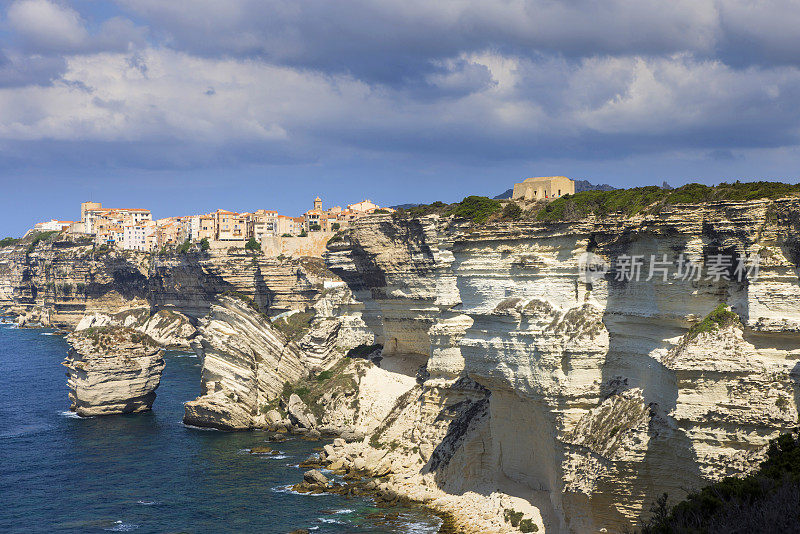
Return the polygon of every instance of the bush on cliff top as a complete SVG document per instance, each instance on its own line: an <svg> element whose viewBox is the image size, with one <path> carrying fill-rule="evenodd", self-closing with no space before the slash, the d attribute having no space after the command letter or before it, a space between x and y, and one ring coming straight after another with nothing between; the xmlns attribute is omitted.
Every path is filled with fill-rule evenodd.
<svg viewBox="0 0 800 534"><path fill-rule="evenodd" d="M694 183L673 189L665 189L655 186L641 187L608 191L586 191L558 198L547 204L537 213L536 218L544 221L575 220L591 215L602 216L616 212L629 216L666 206L681 204L696 204L717 201L743 201L761 199L774 199L800 193L800 184L788 184L777 182L735 182L710 186Z"/></svg>
<svg viewBox="0 0 800 534"><path fill-rule="evenodd" d="M7 237L1 240L0 241L0 248L14 245L20 241L21 240L17 238Z"/></svg>
<svg viewBox="0 0 800 534"><path fill-rule="evenodd" d="M740 322L738 315L732 311L726 304L720 304L713 310L700 322L695 325L689 330L688 335L690 339L695 337L701 333L710 333L733 324L736 324Z"/></svg>
<svg viewBox="0 0 800 534"><path fill-rule="evenodd" d="M642 534L666 534L720 532L796 532L800 519L800 442L795 434L784 434L770 442L766 459L755 473L741 478L729 477L689 494L686 499L671 508L667 506L667 494L662 495L651 509L652 518L643 524Z"/></svg>
<svg viewBox="0 0 800 534"><path fill-rule="evenodd" d="M31 241L28 246L27 251L29 253L33 251L39 243L49 240L54 236L60 234L60 231L55 230L53 231L47 231L38 233L34 235Z"/></svg>
<svg viewBox="0 0 800 534"><path fill-rule="evenodd" d="M501 210L502 204L500 201L480 196L468 196L458 203L453 205L447 210L446 214L461 218L469 219L478 224L485 222L493 214Z"/></svg>

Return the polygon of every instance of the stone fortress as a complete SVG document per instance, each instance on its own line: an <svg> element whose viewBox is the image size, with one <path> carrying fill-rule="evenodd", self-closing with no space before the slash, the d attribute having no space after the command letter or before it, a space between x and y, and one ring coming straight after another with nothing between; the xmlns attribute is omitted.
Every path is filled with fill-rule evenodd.
<svg viewBox="0 0 800 534"><path fill-rule="evenodd" d="M552 176L550 177L532 177L514 185L512 199L517 200L533 201L535 200L557 198L567 194L575 194L575 182L567 177L561 176Z"/></svg>

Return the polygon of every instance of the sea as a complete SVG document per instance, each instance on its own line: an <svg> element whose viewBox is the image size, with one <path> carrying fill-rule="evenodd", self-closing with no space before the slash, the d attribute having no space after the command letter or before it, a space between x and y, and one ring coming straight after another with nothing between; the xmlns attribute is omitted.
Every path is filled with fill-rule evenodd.
<svg viewBox="0 0 800 534"><path fill-rule="evenodd" d="M0 533L100 533L112 532L161 533L286 533L301 528L313 533L436 533L442 520L421 507L376 508L370 499L329 495L295 494L289 487L302 479L303 470L296 465L326 443L294 439L268 445L280 453L267 456L249 454L248 449L264 443L268 435L258 431L230 433L188 427L182 423L183 403L199 395L200 363L194 355L183 352L166 352L167 363L152 411L144 414L82 418L69 411L65 370L61 365L69 347L64 339L49 329L21 329L7 323L0 324Z"/></svg>

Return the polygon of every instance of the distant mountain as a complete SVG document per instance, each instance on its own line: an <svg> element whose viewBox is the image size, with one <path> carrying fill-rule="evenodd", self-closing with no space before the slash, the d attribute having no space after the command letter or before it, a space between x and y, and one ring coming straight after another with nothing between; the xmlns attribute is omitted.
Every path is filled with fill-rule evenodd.
<svg viewBox="0 0 800 534"><path fill-rule="evenodd" d="M595 190L606 191L610 191L618 189L607 184L603 184L597 185L593 184L586 180L575 180L575 191L576 193L584 191Z"/></svg>
<svg viewBox="0 0 800 534"><path fill-rule="evenodd" d="M592 190L609 191L618 189L607 184L595 185L586 180L575 180L575 193ZM512 198L513 189L509 189L504 192L494 197L494 199L502 200Z"/></svg>

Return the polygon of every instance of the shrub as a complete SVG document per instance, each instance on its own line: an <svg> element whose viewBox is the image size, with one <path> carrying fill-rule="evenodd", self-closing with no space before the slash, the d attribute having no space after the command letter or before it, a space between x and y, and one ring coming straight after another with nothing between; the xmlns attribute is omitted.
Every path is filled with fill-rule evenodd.
<svg viewBox="0 0 800 534"><path fill-rule="evenodd" d="M179 253L184 254L188 253L190 251L192 244L190 240L186 239L177 249Z"/></svg>
<svg viewBox="0 0 800 534"><path fill-rule="evenodd" d="M211 247L210 243L208 239L209 238L203 238L200 242L200 249L203 251L208 251Z"/></svg>
<svg viewBox="0 0 800 534"><path fill-rule="evenodd" d="M334 223L331 225L331 229L336 232L337 231L339 231L341 227L340 223Z"/></svg>
<svg viewBox="0 0 800 534"><path fill-rule="evenodd" d="M389 211L385 209L380 208L372 211L371 214L387 214L391 213Z"/></svg>
<svg viewBox="0 0 800 534"><path fill-rule="evenodd" d="M412 206L404 209L398 209L394 214L395 217L403 218L408 217L420 217L433 214L444 214L444 213L448 207L448 205L440 201L436 201L432 203L425 205Z"/></svg>
<svg viewBox="0 0 800 534"><path fill-rule="evenodd" d="M0 240L0 248L14 245L20 241L21 240L17 238L7 237Z"/></svg>
<svg viewBox="0 0 800 534"><path fill-rule="evenodd" d="M480 196L468 196L459 203L455 204L448 209L447 214L452 215L456 217L469 219L478 224L485 222L490 216L500 210L502 205L500 201Z"/></svg>
<svg viewBox="0 0 800 534"><path fill-rule="evenodd" d="M305 312L298 312L286 317L274 321L273 326L285 336L288 342L298 340L304 336L308 331L315 313Z"/></svg>
<svg viewBox="0 0 800 534"><path fill-rule="evenodd" d="M308 235L307 231L304 228L299 235L299 237L307 237Z"/></svg>
<svg viewBox="0 0 800 534"><path fill-rule="evenodd" d="M59 234L60 231L55 230L53 231L47 231L39 233L34 236L32 240L29 244L27 250L28 253L32 252L40 242L43 242L48 240L55 235Z"/></svg>
<svg viewBox="0 0 800 534"><path fill-rule="evenodd" d="M667 506L667 494L660 496L651 509L652 517L642 525L642 534L663 534L683 532L765 532L766 521L783 522L789 525L796 525L798 509L798 490L800 486L800 444L796 435L784 434L770 442L766 459L756 472L741 478L729 477L691 493L682 501L671 508ZM774 532L786 531L785 525L769 524Z"/></svg>
<svg viewBox="0 0 800 534"><path fill-rule="evenodd" d="M280 236L282 237L293 237L293 235L289 233L285 233Z"/></svg>
<svg viewBox="0 0 800 534"><path fill-rule="evenodd" d="M255 240L256 239L251 237L247 242L245 245L245 249L251 251L257 252L261 252L261 245Z"/></svg>
<svg viewBox="0 0 800 534"><path fill-rule="evenodd" d="M511 202L505 206L502 213L502 218L510 220L519 220L523 212L522 208L518 204Z"/></svg>
<svg viewBox="0 0 800 534"><path fill-rule="evenodd" d="M309 225L309 230L312 231L319 231L321 230L321 226L319 224L313 223Z"/></svg>
<svg viewBox="0 0 800 534"><path fill-rule="evenodd" d="M720 304L701 321L692 327L688 333L688 338L693 338L702 333L708 333L713 332L730 325L739 323L739 318L737 314L732 311L726 304Z"/></svg>

